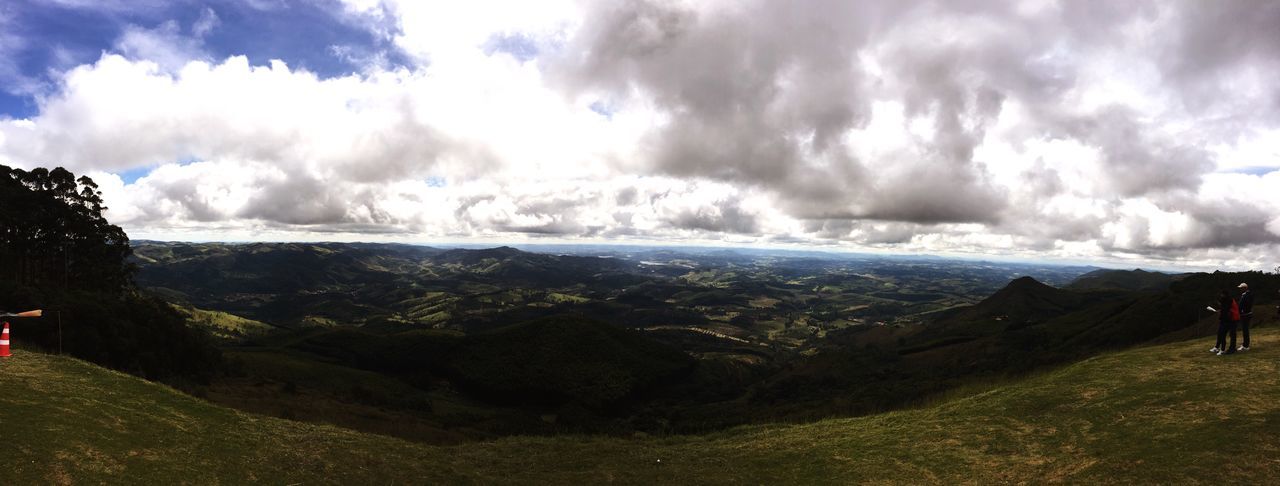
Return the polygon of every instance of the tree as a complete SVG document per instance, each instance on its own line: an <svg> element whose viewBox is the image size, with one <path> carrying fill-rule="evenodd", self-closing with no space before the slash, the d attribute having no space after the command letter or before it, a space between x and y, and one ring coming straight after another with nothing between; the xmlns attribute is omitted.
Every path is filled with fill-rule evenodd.
<svg viewBox="0 0 1280 486"><path fill-rule="evenodd" d="M201 332L187 327L183 317L162 300L141 293L132 283L133 267L127 260L131 253L128 237L120 227L109 223L102 213L106 210L98 187L89 177L78 177L63 168L23 170L0 165L0 309L33 308L55 309L64 326L49 318L24 320L22 338L25 344L52 349L61 349L83 359L153 379L173 381L206 381L220 363L220 354Z"/></svg>
<svg viewBox="0 0 1280 486"><path fill-rule="evenodd" d="M126 259L131 253L127 236L120 227L109 223L102 214L105 208L97 185L88 177L77 178L63 167L50 170L38 168L29 172L0 165L0 276L22 285L43 288L98 290L119 290L129 284L132 270Z"/></svg>

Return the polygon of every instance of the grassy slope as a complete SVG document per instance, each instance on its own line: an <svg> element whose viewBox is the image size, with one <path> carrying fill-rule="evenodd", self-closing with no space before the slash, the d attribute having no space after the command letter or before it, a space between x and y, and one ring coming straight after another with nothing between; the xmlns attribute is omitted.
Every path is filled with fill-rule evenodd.
<svg viewBox="0 0 1280 486"><path fill-rule="evenodd" d="M175 309L185 317L189 326L204 329L217 339L233 341L240 340L246 337L264 334L275 328L269 324L224 312L207 310L189 306L173 305Z"/></svg>
<svg viewBox="0 0 1280 486"><path fill-rule="evenodd" d="M235 483L255 479L276 483L371 479L378 483L483 481L488 482L787 482L796 481L949 482L1046 481L1175 483L1260 481L1280 468L1280 331L1260 328L1253 352L1222 358L1211 356L1203 339L1101 356L1014 384L925 408L860 418L829 420L806 425L745 427L707 436L655 439L561 438L514 438L459 446L433 447L339 429L250 415L215 406L156 385L67 358L20 352L0 363L0 440L7 452L5 482L96 481Z"/></svg>

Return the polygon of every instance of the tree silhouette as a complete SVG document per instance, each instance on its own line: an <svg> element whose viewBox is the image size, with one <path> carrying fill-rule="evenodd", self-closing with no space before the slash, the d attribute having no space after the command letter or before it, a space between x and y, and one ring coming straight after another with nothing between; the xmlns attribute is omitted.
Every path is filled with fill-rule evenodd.
<svg viewBox="0 0 1280 486"><path fill-rule="evenodd" d="M50 350L62 349L80 358L149 378L175 382L206 381L220 364L220 354L201 332L188 328L183 319L167 302L145 294L132 284L133 266L126 261L131 253L128 237L120 227L109 223L102 213L106 210L98 187L89 177L78 177L63 168L23 170L0 165L0 309L31 308L54 309L63 326L47 317L23 321L21 337L23 344Z"/></svg>
<svg viewBox="0 0 1280 486"><path fill-rule="evenodd" d="M127 236L120 227L110 224L102 214L105 209L98 186L88 177L77 178L64 168L23 170L0 165L0 275L19 284L31 287L114 291L122 289L130 283L131 267L125 262L131 251Z"/></svg>

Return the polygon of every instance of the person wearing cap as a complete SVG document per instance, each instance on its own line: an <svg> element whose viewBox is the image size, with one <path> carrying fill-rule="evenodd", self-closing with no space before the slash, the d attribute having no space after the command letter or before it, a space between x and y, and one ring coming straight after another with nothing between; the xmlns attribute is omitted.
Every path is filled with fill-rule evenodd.
<svg viewBox="0 0 1280 486"><path fill-rule="evenodd" d="M1242 333L1242 345L1237 349L1240 351L1248 351L1250 348L1250 335L1249 328L1253 312L1253 296L1249 289L1248 283L1241 283L1238 287L1242 292L1238 301L1240 313L1240 326Z"/></svg>

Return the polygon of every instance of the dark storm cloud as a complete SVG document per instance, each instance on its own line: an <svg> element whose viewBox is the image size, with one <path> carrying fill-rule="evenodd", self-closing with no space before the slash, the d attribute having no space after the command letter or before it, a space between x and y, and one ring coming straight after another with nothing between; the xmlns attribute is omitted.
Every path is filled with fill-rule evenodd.
<svg viewBox="0 0 1280 486"><path fill-rule="evenodd" d="M815 237L825 239L843 239L849 236L857 224L853 221L849 219L811 219L804 222L804 232Z"/></svg>
<svg viewBox="0 0 1280 486"><path fill-rule="evenodd" d="M908 223L893 223L880 225L866 225L862 233L857 239L860 243L875 245L892 245L910 242L915 235L930 232L928 228L924 228L919 225Z"/></svg>
<svg viewBox="0 0 1280 486"><path fill-rule="evenodd" d="M1019 221L1039 217L1048 224L1031 225L1021 224L1017 227L1010 228L1000 227L995 228L1010 234L1018 234L1038 244L1050 244L1056 241L1088 241L1103 236L1102 228L1109 220L1105 217L1093 215L1075 215L1049 214L1037 211L1033 215Z"/></svg>

